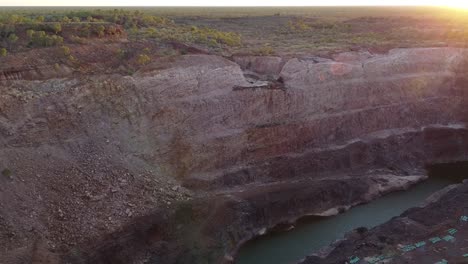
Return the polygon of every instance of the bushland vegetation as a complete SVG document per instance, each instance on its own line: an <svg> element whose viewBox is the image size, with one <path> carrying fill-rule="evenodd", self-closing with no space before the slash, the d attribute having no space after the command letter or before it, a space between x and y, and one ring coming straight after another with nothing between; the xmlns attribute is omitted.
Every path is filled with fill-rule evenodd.
<svg viewBox="0 0 468 264"><path fill-rule="evenodd" d="M201 27L179 24L166 17L148 14L138 10L110 9L104 10L98 9L96 10L75 10L44 13L45 11L38 12L30 11L17 12L13 11L7 12L0 12L0 47L14 51L23 48L32 48L56 46L60 46L65 43L86 44L91 39L128 37L132 41L138 41L149 39L161 42L175 41L190 44L196 44L212 48L221 48L225 46L241 46L241 38L240 34L213 29L205 26Z"/></svg>

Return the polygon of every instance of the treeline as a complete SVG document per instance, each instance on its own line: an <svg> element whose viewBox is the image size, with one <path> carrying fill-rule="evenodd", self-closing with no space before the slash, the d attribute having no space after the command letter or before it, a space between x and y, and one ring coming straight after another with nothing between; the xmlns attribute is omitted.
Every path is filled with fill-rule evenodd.
<svg viewBox="0 0 468 264"><path fill-rule="evenodd" d="M46 22L48 23L32 24L0 24L0 48L6 48L10 50L18 47L19 42L23 46L31 48L32 47L46 47L62 45L64 42L64 34L68 34L68 39L72 42L77 42L82 43L85 38L96 37L101 38L107 35L116 36L122 34L122 30L113 24L107 23L90 23L64 24L56 22Z"/></svg>
<svg viewBox="0 0 468 264"><path fill-rule="evenodd" d="M241 45L241 36L237 33L221 31L207 27L198 27L178 24L167 18L153 15L137 10L132 11L122 9L104 10L99 9L95 10L88 10L66 11L59 13L53 12L49 14L35 13L14 13L0 12L0 48L13 49L18 48L18 43L23 43L25 47L45 47L61 45L65 42L85 44L89 38L96 37L101 38L105 36L119 36L124 34L123 29L128 33L130 40L137 40L148 38L163 42L174 41L189 44L199 44L214 48L225 46L236 46Z"/></svg>
<svg viewBox="0 0 468 264"><path fill-rule="evenodd" d="M27 30L27 34L29 42L27 46L45 47L61 45L63 44L63 37L53 34L54 35L49 35L44 31L35 31L31 29Z"/></svg>
<svg viewBox="0 0 468 264"><path fill-rule="evenodd" d="M174 41L186 43L193 43L206 45L210 47L218 47L223 45L232 46L237 46L241 45L241 37L239 34L231 32L225 32L206 27L186 26L167 26L158 28L151 27L147 28L139 33L144 37L158 39L164 41Z"/></svg>
<svg viewBox="0 0 468 264"><path fill-rule="evenodd" d="M53 24L36 26L26 30L26 32L18 32L18 28L12 25L0 25L0 48L3 48L11 50L15 47L20 39L21 34L24 37L23 42L26 41L26 47L47 47L51 46L62 45L64 41L63 37L58 35L62 29L59 23Z"/></svg>
<svg viewBox="0 0 468 264"><path fill-rule="evenodd" d="M16 44L21 35L26 31L27 40L27 47L46 47L58 45L62 45L64 41L62 30L66 29L71 36L70 41L78 43L85 43L85 39L93 37L116 36L123 34L122 30L118 26L120 25L125 28L134 30L139 28L153 26L170 24L173 22L165 18L144 14L139 11L132 12L121 9L108 10L104 11L99 9L94 11L73 11L60 14L54 13L45 15L41 14L30 14L0 13L0 48L12 49Z"/></svg>
<svg viewBox="0 0 468 264"><path fill-rule="evenodd" d="M156 16L144 13L138 10L132 11L120 9L108 10L102 10L98 9L94 11L78 11L70 12L65 16L78 18L82 21L101 22L108 22L123 26L126 29L147 27L160 26L164 25L173 24L173 21L164 17Z"/></svg>
<svg viewBox="0 0 468 264"><path fill-rule="evenodd" d="M54 23L52 22L61 23L91 23L108 22L123 26L127 29L137 27L145 27L156 26L173 23L171 20L166 18L143 13L143 12L137 10L131 11L121 9L105 10L98 9L93 11L72 11L61 14L54 13L45 15L35 14L18 14L0 13L0 24L6 24L10 25L21 24L31 24Z"/></svg>

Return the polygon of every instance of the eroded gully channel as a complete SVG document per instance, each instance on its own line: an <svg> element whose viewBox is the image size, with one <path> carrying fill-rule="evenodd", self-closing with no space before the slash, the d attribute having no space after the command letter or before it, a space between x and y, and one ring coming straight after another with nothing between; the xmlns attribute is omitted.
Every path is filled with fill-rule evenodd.
<svg viewBox="0 0 468 264"><path fill-rule="evenodd" d="M241 248L236 259L236 264L285 264L296 263L306 256L311 254L341 238L348 232L360 227L371 228L388 221L393 217L398 216L408 209L422 204L425 199L435 192L460 181L460 178L465 178L460 175L460 168L452 166L432 166L429 172L430 178L406 191L394 192L368 203L353 208L344 213L331 217L322 217L304 218L297 222L294 228L286 232L273 232L250 241Z"/></svg>

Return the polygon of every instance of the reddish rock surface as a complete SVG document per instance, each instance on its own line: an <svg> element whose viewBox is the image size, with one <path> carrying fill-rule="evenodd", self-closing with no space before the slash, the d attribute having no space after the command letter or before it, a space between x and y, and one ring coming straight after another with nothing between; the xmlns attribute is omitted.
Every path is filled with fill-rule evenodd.
<svg viewBox="0 0 468 264"><path fill-rule="evenodd" d="M241 65L222 57L209 55L187 55L150 64L132 75L66 73L37 78L32 75L14 74L14 78L2 78L0 85L0 170L5 171L0 178L0 250L9 261L30 252L68 259L72 263L124 263L137 263L156 258L165 263L217 263L231 259L240 243L257 235L259 231L308 214L315 214L368 201L388 191L407 187L414 178L405 176L423 175L427 164L467 160L468 148L466 71L468 67L467 50L452 48L392 49L388 54L368 56L348 54L336 57L337 61L312 57L290 58L235 58ZM263 89L272 83L282 89ZM253 81L245 76L250 74L259 79Z"/></svg>

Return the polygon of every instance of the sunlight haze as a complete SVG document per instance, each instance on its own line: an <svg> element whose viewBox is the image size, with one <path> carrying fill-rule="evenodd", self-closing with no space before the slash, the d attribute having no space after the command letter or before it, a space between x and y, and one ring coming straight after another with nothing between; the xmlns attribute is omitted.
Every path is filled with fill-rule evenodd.
<svg viewBox="0 0 468 264"><path fill-rule="evenodd" d="M468 2L461 0L432 0L428 1L420 0L406 0L390 1L368 0L349 1L345 0L316 1L294 0L289 1L279 0L261 0L257 1L241 0L236 1L216 0L180 0L168 1L146 0L136 0L132 1L126 0L79 0L66 1L56 0L0 0L0 6L443 6L464 8L468 8Z"/></svg>

